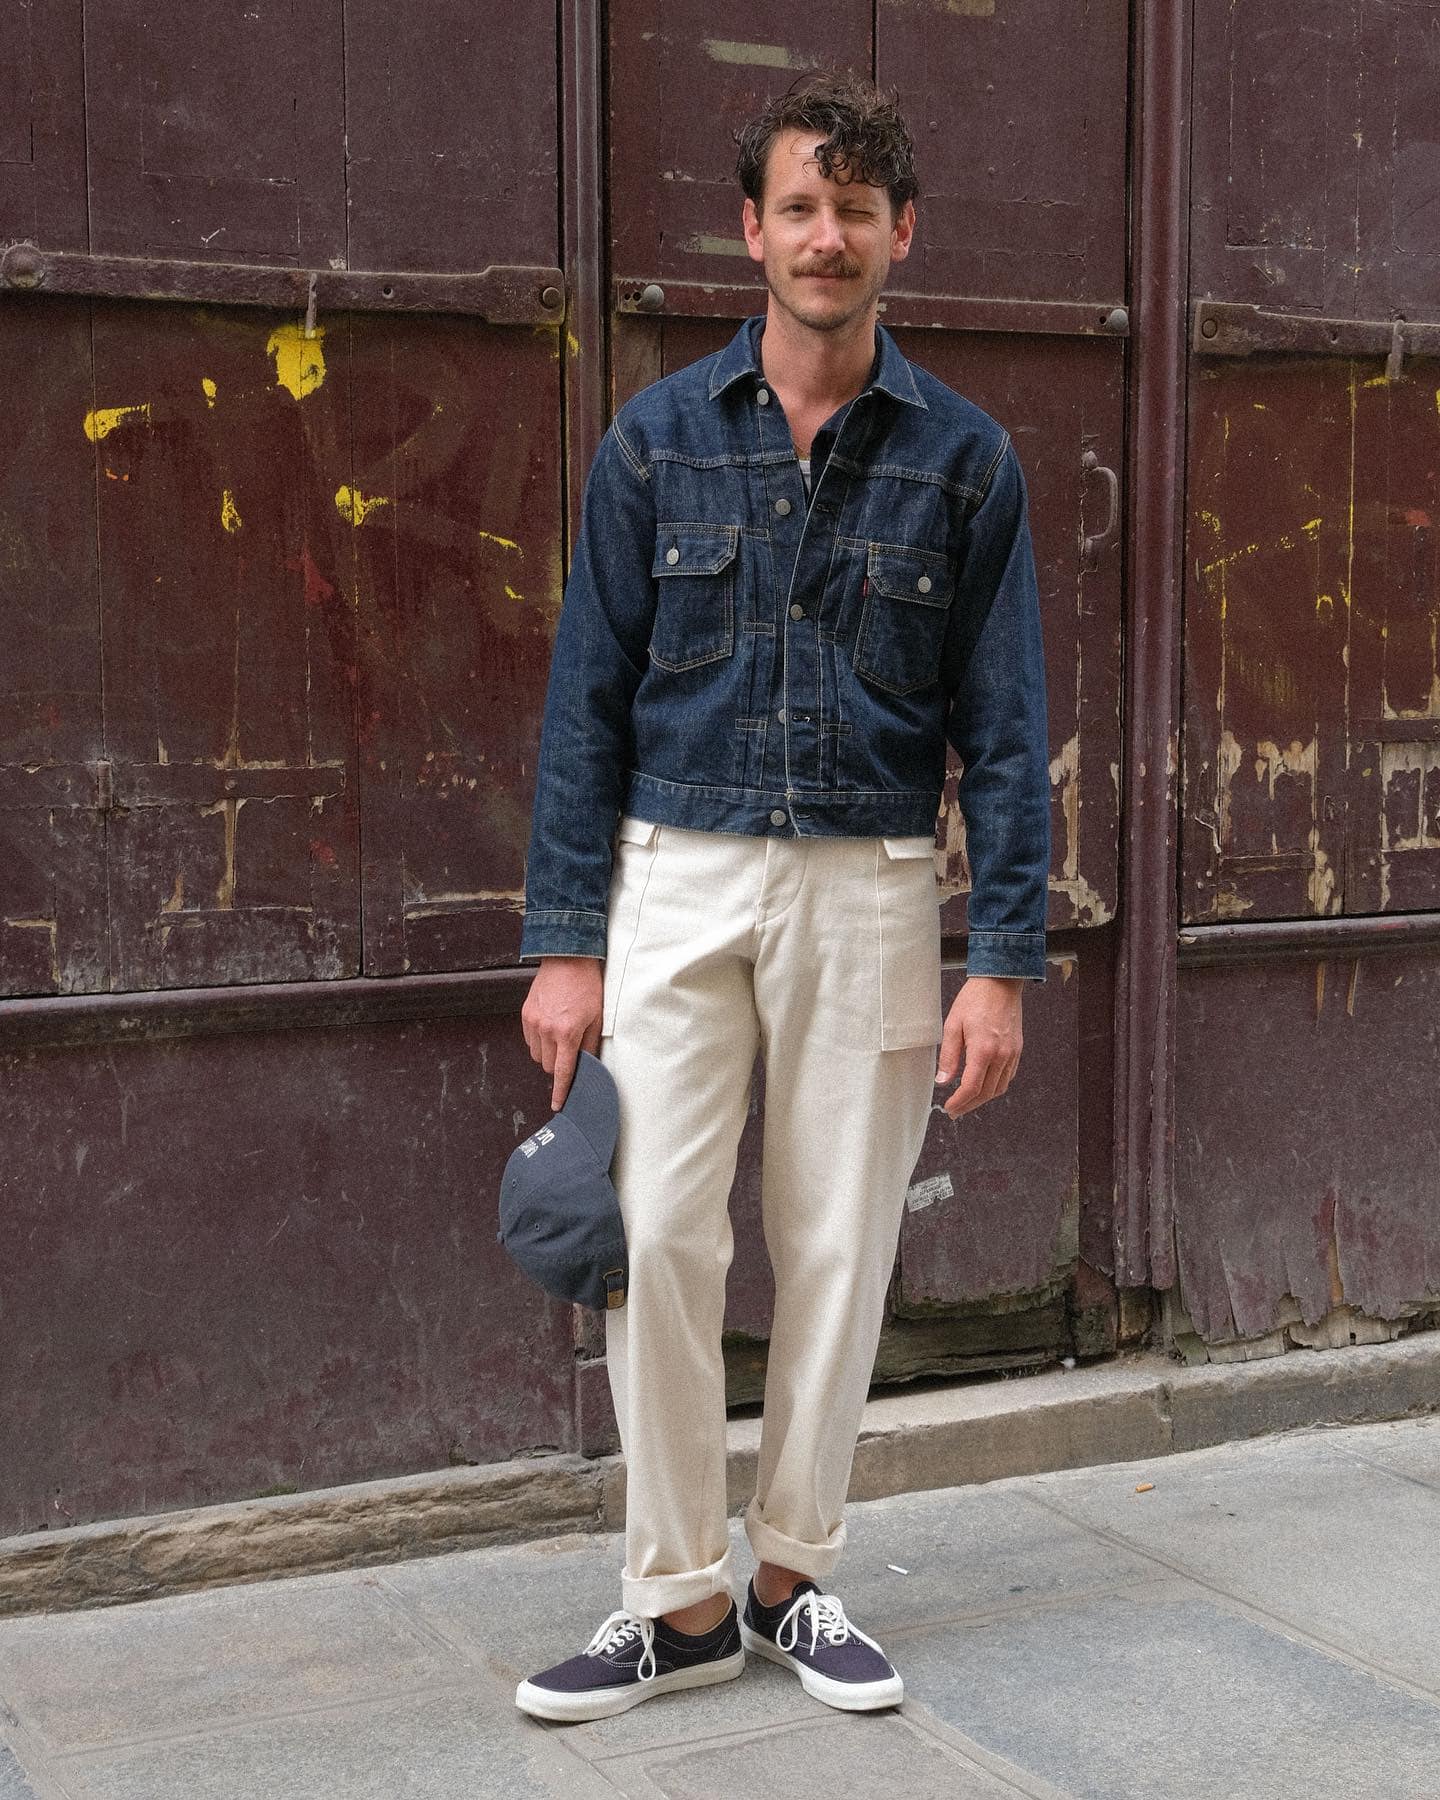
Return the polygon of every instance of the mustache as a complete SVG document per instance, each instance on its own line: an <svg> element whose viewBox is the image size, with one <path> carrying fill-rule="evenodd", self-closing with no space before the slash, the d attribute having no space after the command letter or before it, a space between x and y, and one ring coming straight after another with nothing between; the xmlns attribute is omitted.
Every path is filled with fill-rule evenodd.
<svg viewBox="0 0 1440 1800"><path fill-rule="evenodd" d="M846 260L833 264L807 264L795 266L792 270L792 275L799 277L808 276L837 276L854 278L861 274L860 264Z"/></svg>

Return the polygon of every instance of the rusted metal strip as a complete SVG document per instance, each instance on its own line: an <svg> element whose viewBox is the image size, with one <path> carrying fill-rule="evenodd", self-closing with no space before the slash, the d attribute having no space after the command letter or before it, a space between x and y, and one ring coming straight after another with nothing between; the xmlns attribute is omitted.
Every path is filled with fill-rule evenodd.
<svg viewBox="0 0 1440 1800"><path fill-rule="evenodd" d="M1190 48L1186 10L1163 0L1143 0L1135 14L1132 178L1136 200L1132 230L1132 279L1141 314L1132 376L1128 490L1132 498L1127 549L1123 890L1116 977L1115 1210L1115 1281L1122 1287L1175 1285L1173 1150L1177 910L1175 771L1178 715L1186 361L1184 343L1187 266Z"/></svg>
<svg viewBox="0 0 1440 1800"><path fill-rule="evenodd" d="M97 766L92 764L76 763L72 764L50 764L28 767L21 765L0 767L0 813L35 809L92 808L97 807Z"/></svg>
<svg viewBox="0 0 1440 1800"><path fill-rule="evenodd" d="M881 322L892 327L1041 334L1126 337L1131 333L1127 309L1118 303L1056 302L886 292L880 303ZM766 289L757 283L728 285L621 278L613 284L617 312L662 317L702 317L738 320L765 310Z"/></svg>
<svg viewBox="0 0 1440 1800"><path fill-rule="evenodd" d="M436 312L469 315L493 324L554 324L563 317L565 302L564 272L549 266L495 265L466 274L353 271L97 255L46 250L30 242L10 243L0 255L0 289L97 297L181 301L305 310L312 323L316 311Z"/></svg>
<svg viewBox="0 0 1440 1800"><path fill-rule="evenodd" d="M535 971L527 968L407 976L163 990L130 993L6 999L0 1002L0 1052L42 1047L299 1029L330 1029L454 1015L518 1014Z"/></svg>
<svg viewBox="0 0 1440 1800"><path fill-rule="evenodd" d="M1233 922L1184 928L1178 935L1179 960L1185 967L1283 957L1348 956L1403 951L1440 945L1440 912L1415 914L1320 918L1307 920Z"/></svg>
<svg viewBox="0 0 1440 1800"><path fill-rule="evenodd" d="M1389 358L1440 357L1440 322L1330 318L1291 312L1267 311L1255 305L1229 303L1206 299L1194 303L1191 345L1197 355L1236 357L1259 354L1383 356Z"/></svg>

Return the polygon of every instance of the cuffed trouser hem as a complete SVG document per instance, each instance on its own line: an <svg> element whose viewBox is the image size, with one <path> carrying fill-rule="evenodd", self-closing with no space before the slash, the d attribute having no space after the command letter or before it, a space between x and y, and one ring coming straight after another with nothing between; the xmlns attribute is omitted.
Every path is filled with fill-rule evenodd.
<svg viewBox="0 0 1440 1800"><path fill-rule="evenodd" d="M728 1543L724 1555L707 1567L689 1572L635 1578L622 1569L622 1604L629 1611L641 1617L653 1618L701 1602L718 1592L731 1592L732 1553Z"/></svg>
<svg viewBox="0 0 1440 1800"><path fill-rule="evenodd" d="M838 1561L846 1542L846 1528L842 1521L823 1544L807 1543L789 1536L761 1518L758 1500L752 1498L743 1517L748 1540L757 1560L794 1570L815 1580L829 1574Z"/></svg>

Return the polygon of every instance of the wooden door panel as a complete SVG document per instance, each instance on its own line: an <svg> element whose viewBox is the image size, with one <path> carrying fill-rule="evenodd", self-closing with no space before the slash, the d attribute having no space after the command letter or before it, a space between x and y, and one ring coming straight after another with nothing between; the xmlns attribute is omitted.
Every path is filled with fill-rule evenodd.
<svg viewBox="0 0 1440 1800"><path fill-rule="evenodd" d="M894 272L894 287L928 295L978 295L1037 300L1119 300L1125 280L1125 76L1128 26L1125 0L1094 0L1080 8L1070 0L993 0L949 6L915 5L912 0L878 0L876 33L878 81L896 88L914 139L922 191L920 228L910 257Z"/></svg>
<svg viewBox="0 0 1440 1800"><path fill-rule="evenodd" d="M416 320L356 319L351 479L365 509L354 539L361 626L360 736L363 777L366 971L380 975L514 963L519 951L526 852L549 652L562 589L559 338L555 330L494 329L463 320L434 317Z"/></svg>
<svg viewBox="0 0 1440 1800"><path fill-rule="evenodd" d="M82 426L90 409L90 308L87 302L8 297L0 305L0 360L7 382L6 453L0 457L0 831L0 995L92 992L104 988L108 976L104 817L101 809L104 751L95 516L96 456Z"/></svg>
<svg viewBox="0 0 1440 1800"><path fill-rule="evenodd" d="M347 476L346 323L322 324L310 340L295 319L244 310L164 310L129 303L97 306L94 333L94 407L104 634L106 741L115 799L109 831L114 987L142 988L342 977L359 969L358 843L353 766L354 605L349 566L353 528L335 499Z"/></svg>
<svg viewBox="0 0 1440 1800"><path fill-rule="evenodd" d="M85 9L90 248L96 254L148 255L196 261L343 266L346 252L343 26L339 7L308 16L277 0L255 0L241 9L221 0L187 0L185 7L136 7L121 0L90 0Z"/></svg>

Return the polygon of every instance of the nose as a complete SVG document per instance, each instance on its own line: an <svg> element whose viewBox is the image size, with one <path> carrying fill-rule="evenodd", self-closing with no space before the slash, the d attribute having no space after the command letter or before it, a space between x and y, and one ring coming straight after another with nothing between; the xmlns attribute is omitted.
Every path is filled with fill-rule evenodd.
<svg viewBox="0 0 1440 1800"><path fill-rule="evenodd" d="M816 210L814 226L812 232L812 247L817 253L838 254L845 248L845 239L837 214L827 207L821 207Z"/></svg>

